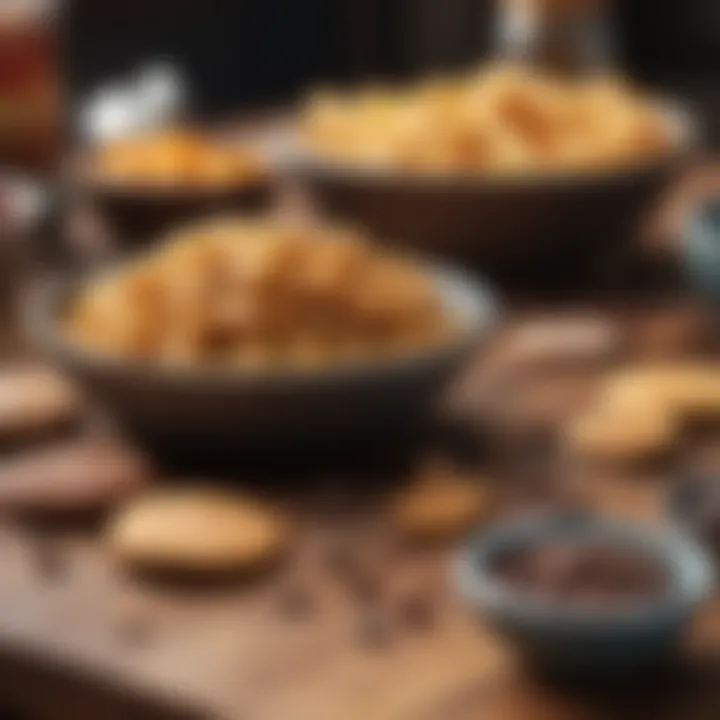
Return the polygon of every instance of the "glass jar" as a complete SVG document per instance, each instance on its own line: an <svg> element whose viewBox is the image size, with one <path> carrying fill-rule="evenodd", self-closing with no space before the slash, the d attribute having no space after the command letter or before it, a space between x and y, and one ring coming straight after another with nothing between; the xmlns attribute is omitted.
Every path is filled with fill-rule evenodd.
<svg viewBox="0 0 720 720"><path fill-rule="evenodd" d="M612 52L607 0L500 0L498 17L497 50L502 57L528 62L560 72L572 73L606 69L611 64Z"/></svg>
<svg viewBox="0 0 720 720"><path fill-rule="evenodd" d="M58 51L58 20L59 4L51 0L0 0L0 166L35 172L44 172L56 168L60 147L62 114L60 73Z"/></svg>
<svg viewBox="0 0 720 720"><path fill-rule="evenodd" d="M23 352L25 344L20 319L20 313L25 296L38 264L38 236L47 218L50 198L46 189L38 182L3 173L0 176L0 361Z"/></svg>

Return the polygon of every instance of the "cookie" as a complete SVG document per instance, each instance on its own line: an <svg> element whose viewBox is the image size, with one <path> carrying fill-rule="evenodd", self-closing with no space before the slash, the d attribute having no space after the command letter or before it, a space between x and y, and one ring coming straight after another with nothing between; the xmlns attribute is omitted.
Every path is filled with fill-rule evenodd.
<svg viewBox="0 0 720 720"><path fill-rule="evenodd" d="M716 369L705 367L697 367L686 371L675 378L674 383L666 390L670 402L675 409L686 421L703 420L720 420L720 372Z"/></svg>
<svg viewBox="0 0 720 720"><path fill-rule="evenodd" d="M11 513L46 515L78 514L97 511L110 507L134 493L148 481L152 473L143 459L127 448L103 440L80 440L58 445L39 451L26 451L0 464L0 510Z"/></svg>
<svg viewBox="0 0 720 720"><path fill-rule="evenodd" d="M224 491L193 488L181 488L162 491L138 499L122 509L110 524L107 537L111 550L120 561L135 569L186 574L210 574L251 570L278 558L288 543L288 525L277 512L252 498Z"/></svg>
<svg viewBox="0 0 720 720"><path fill-rule="evenodd" d="M600 406L593 408L569 422L563 433L571 451L583 457L610 462L631 463L647 461L663 456L676 446L679 436L679 427L674 415L665 405L651 402L644 404L617 406Z"/></svg>
<svg viewBox="0 0 720 720"><path fill-rule="evenodd" d="M710 364L681 362L652 366L640 366L627 369L611 375L606 381L601 391L600 400L607 405L628 404L640 402L649 402L663 406L684 420L696 417L716 417L720 420L720 371Z"/></svg>
<svg viewBox="0 0 720 720"><path fill-rule="evenodd" d="M392 517L397 531L405 539L418 542L437 541L454 538L465 532L488 513L490 502L488 491L477 483L447 468L435 466L422 473L418 479L396 497L392 509Z"/></svg>
<svg viewBox="0 0 720 720"><path fill-rule="evenodd" d="M68 426L78 419L81 411L81 402L73 386L63 378L52 371L39 366L28 365L13 367L0 372L0 443L11 443L40 437Z"/></svg>

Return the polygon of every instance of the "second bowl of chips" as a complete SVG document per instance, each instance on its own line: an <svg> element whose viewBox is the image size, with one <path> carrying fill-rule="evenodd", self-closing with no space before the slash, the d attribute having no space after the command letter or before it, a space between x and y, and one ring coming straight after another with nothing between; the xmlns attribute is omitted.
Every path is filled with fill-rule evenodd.
<svg viewBox="0 0 720 720"><path fill-rule="evenodd" d="M406 90L371 90L364 94L332 95L310 103L299 129L296 149L289 162L325 213L362 223L377 236L424 252L469 263L486 271L498 272L504 277L534 275L556 279L598 264L624 248L689 155L696 137L690 118L674 104L643 96L619 82L606 80L568 86L525 70L499 69L468 77L431 81Z"/></svg>

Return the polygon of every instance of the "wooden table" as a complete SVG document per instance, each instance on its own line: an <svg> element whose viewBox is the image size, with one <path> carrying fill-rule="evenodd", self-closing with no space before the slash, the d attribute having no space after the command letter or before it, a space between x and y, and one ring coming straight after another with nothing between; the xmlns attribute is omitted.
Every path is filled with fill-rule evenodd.
<svg viewBox="0 0 720 720"><path fill-rule="evenodd" d="M720 631L720 607L703 620L692 660L702 668L689 673L686 665L660 682L641 683L618 696L603 695L602 702L542 685L525 675L510 651L464 606L445 579L448 550L389 558L381 563L389 592L412 564L434 578L437 618L430 628L413 631L399 628L384 647L367 647L358 640L358 604L317 558L330 533L348 533L360 544L378 544L377 513L348 515L344 532L322 515L304 513L323 504L324 488L295 492L276 489L277 498L299 507L306 520L291 567L251 584L193 592L130 579L113 566L93 532L64 531L52 539L52 556L48 558L48 540L23 527L2 526L0 596L0 700L41 718L180 718L187 717L252 718L256 720L359 720L371 717L380 720L460 720L466 717L536 720L595 717L704 718L703 712L720 712L720 654L713 654L713 640ZM652 519L661 518L672 471L666 470L646 476L598 475L585 468L581 473L591 504L604 511ZM313 607L306 618L287 618L280 607L288 582L297 577L311 591ZM348 483L341 492L348 501L354 493L375 507L361 485ZM483 473L503 478L492 463L481 462ZM690 714L690 701L703 710Z"/></svg>
<svg viewBox="0 0 720 720"><path fill-rule="evenodd" d="M327 502L327 484L276 488L277 501L291 504L302 520L296 552L288 566L256 582L199 591L144 582L125 576L104 552L96 530L65 529L49 539L32 528L5 524L0 527L0 703L38 718L84 720L206 718L269 720L544 720L618 719L699 720L720 716L720 602L701 617L681 663L663 675L635 682L631 687L590 692L551 686L532 677L508 648L462 602L447 579L447 560L452 548L404 555L383 544L381 514L383 493L368 495L365 481L345 482L339 494L360 511L338 517L317 512ZM431 586L436 618L430 627L413 630L395 627L384 644L372 647L358 640L358 602L319 559L329 537L339 535L377 555L388 594L407 576L419 571ZM666 497L676 465L647 474L599 473L588 467L557 468L582 478L585 497L597 510L662 522ZM687 312L667 296L664 304L653 298L601 301L603 310L623 327L632 347L619 362L660 352L683 353L687 347L644 347L636 334L664 313ZM283 606L289 587L298 583L312 594L311 609L292 618ZM590 391L603 370L586 368L579 374L553 371L557 389L566 381ZM488 415L482 391L486 370L478 369L464 396L472 408ZM502 483L509 482L489 453L480 453L480 472ZM585 392L578 392L559 410L553 422L574 411ZM373 488L391 490L398 478L374 479ZM525 382L545 384L550 376L545 373ZM518 398L517 418L526 412Z"/></svg>

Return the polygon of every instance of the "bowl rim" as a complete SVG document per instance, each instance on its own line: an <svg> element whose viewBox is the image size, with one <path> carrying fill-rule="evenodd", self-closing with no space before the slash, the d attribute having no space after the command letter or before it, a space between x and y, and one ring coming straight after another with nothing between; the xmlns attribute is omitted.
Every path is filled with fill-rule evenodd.
<svg viewBox="0 0 720 720"><path fill-rule="evenodd" d="M236 196L269 190L272 186L272 179L268 176L261 176L247 181L218 185L200 185L196 186L179 184L137 183L100 178L89 178L82 181L84 187L93 193L109 197L137 200L149 200L185 201L196 199L209 199Z"/></svg>
<svg viewBox="0 0 720 720"><path fill-rule="evenodd" d="M272 366L261 370L253 369L167 365L112 356L93 351L71 341L61 330L60 319L61 309L72 296L102 275L115 272L141 254L137 253L102 267L48 278L37 283L29 291L22 309L23 319L30 341L45 354L60 360L63 365L78 366L111 374L131 375L135 378L170 384L190 384L211 389L222 389L232 383L279 389L299 384L329 385L340 382L351 382L376 377L417 372L471 352L477 347L498 327L501 311L497 295L487 282L462 269L418 258L410 253L405 255L434 277L444 303L451 312L458 313L457 306L463 306L461 313L465 315L464 327L445 341L422 351L346 362L327 368Z"/></svg>
<svg viewBox="0 0 720 720"><path fill-rule="evenodd" d="M64 167L64 176L74 185L86 191L111 197L134 199L163 200L184 200L220 197L265 191L272 188L274 180L271 166L267 158L263 157L263 165L257 174L245 179L238 179L230 183L212 184L196 184L141 181L109 177L97 171L92 165L93 145L78 150L67 161Z"/></svg>
<svg viewBox="0 0 720 720"><path fill-rule="evenodd" d="M708 598L716 583L716 572L708 553L677 525L663 526L584 514L551 511L534 513L499 522L487 530L476 533L455 556L451 565L453 580L463 596L478 608L496 619L503 619L557 628L603 630L609 628L635 628L679 611L688 612ZM492 562L506 543L534 543L540 539L556 536L557 532L574 534L585 541L603 540L626 547L631 547L660 561L670 574L670 586L668 592L659 597L621 607L598 609L551 600L516 589L493 576Z"/></svg>
<svg viewBox="0 0 720 720"><path fill-rule="evenodd" d="M682 474L673 485L666 499L666 509L669 516L680 526L697 535L697 531L693 531L691 513L706 500L715 501L716 495L720 495L720 487L714 474L704 470L691 470Z"/></svg>
<svg viewBox="0 0 720 720"><path fill-rule="evenodd" d="M654 96L650 101L666 118L674 132L675 142L666 151L642 157L640 162L622 162L592 169L531 169L508 172L414 172L367 164L352 164L321 157L305 146L296 130L276 140L275 164L291 173L360 185L371 183L384 187L398 185L419 191L445 189L449 190L466 189L527 189L549 187L585 186L614 181L620 178L631 178L670 167L686 158L701 145L703 138L698 120L687 104L671 96Z"/></svg>
<svg viewBox="0 0 720 720"><path fill-rule="evenodd" d="M698 241L709 250L720 252L720 195L711 195L702 199L690 211L685 225L686 233L690 240Z"/></svg>

